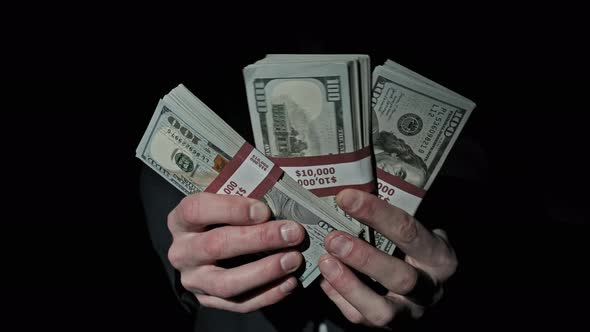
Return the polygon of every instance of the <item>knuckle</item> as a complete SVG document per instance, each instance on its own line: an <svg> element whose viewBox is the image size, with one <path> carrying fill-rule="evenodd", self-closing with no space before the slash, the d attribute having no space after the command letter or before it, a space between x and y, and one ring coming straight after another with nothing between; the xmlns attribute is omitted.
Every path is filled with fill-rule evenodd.
<svg viewBox="0 0 590 332"><path fill-rule="evenodd" d="M398 236L402 242L409 243L413 241L417 236L418 231L417 228L417 223L415 219L410 215L406 213L401 213L400 217L400 224L398 230Z"/></svg>
<svg viewBox="0 0 590 332"><path fill-rule="evenodd" d="M457 259L455 258L451 264L449 265L447 273L448 273L447 279L448 278L455 274L457 271L459 264Z"/></svg>
<svg viewBox="0 0 590 332"><path fill-rule="evenodd" d="M359 207L359 211L363 218L368 220L372 220L373 216L375 216L377 209L377 208L374 201L367 199L365 195L362 195L360 199Z"/></svg>
<svg viewBox="0 0 590 332"><path fill-rule="evenodd" d="M228 213L229 217L233 220L248 220L249 218L248 208L249 206L243 201L239 201L234 204L228 209Z"/></svg>
<svg viewBox="0 0 590 332"><path fill-rule="evenodd" d="M180 282L181 280L181 285L186 289L193 292L199 289L198 285L195 279L188 276L185 273L181 273Z"/></svg>
<svg viewBox="0 0 590 332"><path fill-rule="evenodd" d="M205 256L212 260L216 260L222 257L224 251L227 244L227 240L225 232L219 231L221 232L210 232L205 236L202 237L201 242L202 249Z"/></svg>
<svg viewBox="0 0 590 332"><path fill-rule="evenodd" d="M191 195L182 199L178 206L178 207L180 213L180 217L185 221L196 220L200 219L200 215L201 197L199 194Z"/></svg>
<svg viewBox="0 0 590 332"><path fill-rule="evenodd" d="M286 273L283 269L280 262L280 257L282 256L279 256L275 258L277 259L270 259L264 263L264 267L263 268L264 274L259 276L262 279L268 280L272 280L286 274Z"/></svg>
<svg viewBox="0 0 590 332"><path fill-rule="evenodd" d="M354 282L348 278L346 273L342 273L342 274L338 276L334 279L329 281L331 282L330 283L336 291L346 298L349 295L354 291L354 287L356 286Z"/></svg>
<svg viewBox="0 0 590 332"><path fill-rule="evenodd" d="M403 295L408 294L415 288L418 280L418 271L413 268L409 268L407 272L399 274L399 279L397 283L397 292Z"/></svg>
<svg viewBox="0 0 590 332"><path fill-rule="evenodd" d="M356 256L357 264L358 264L358 268L362 270L366 270L368 266L369 267L371 259L371 251L367 248L361 248L358 252Z"/></svg>
<svg viewBox="0 0 590 332"><path fill-rule="evenodd" d="M437 260L437 265L440 270L442 275L440 279L447 279L453 275L454 275L457 270L458 266L458 261L455 253L452 251L445 254L439 256Z"/></svg>
<svg viewBox="0 0 590 332"><path fill-rule="evenodd" d="M183 258L183 256L179 249L173 244L169 249L167 255L167 257L172 266L178 269L182 264Z"/></svg>
<svg viewBox="0 0 590 332"><path fill-rule="evenodd" d="M275 244L275 243L279 242L279 235L280 230L277 229L275 224L273 223L262 224L261 227L257 230L258 232L258 240L260 244L269 245Z"/></svg>
<svg viewBox="0 0 590 332"><path fill-rule="evenodd" d="M365 322L364 317L356 310L349 309L347 313L346 314L347 319L352 323L356 324L360 324Z"/></svg>
<svg viewBox="0 0 590 332"><path fill-rule="evenodd" d="M411 309L410 316L414 319L416 320L421 318L424 314L426 310L426 308L421 306L418 306L418 307Z"/></svg>
<svg viewBox="0 0 590 332"><path fill-rule="evenodd" d="M445 264L448 270L451 275L455 273L457 271L458 265L458 260L454 252L447 255L445 256L447 256Z"/></svg>
<svg viewBox="0 0 590 332"><path fill-rule="evenodd" d="M380 312L374 312L370 315L373 316L367 319L373 324L379 327L383 327L387 325L393 320L395 315L394 314L393 310L384 310Z"/></svg>
<svg viewBox="0 0 590 332"><path fill-rule="evenodd" d="M229 283L226 277L222 276L217 276L211 279L210 294L217 296L221 298L228 298L237 295L233 291L231 287L231 283Z"/></svg>
<svg viewBox="0 0 590 332"><path fill-rule="evenodd" d="M171 231L174 229L175 217L175 209L174 209L168 213L167 218L167 226L169 231L173 234L175 234Z"/></svg>

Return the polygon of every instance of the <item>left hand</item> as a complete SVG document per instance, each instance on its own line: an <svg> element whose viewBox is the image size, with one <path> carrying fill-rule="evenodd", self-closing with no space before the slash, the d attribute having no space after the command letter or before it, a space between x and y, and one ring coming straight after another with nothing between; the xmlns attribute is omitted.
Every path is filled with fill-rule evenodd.
<svg viewBox="0 0 590 332"><path fill-rule="evenodd" d="M321 287L327 295L337 306L347 319L354 323L372 326L386 327L397 318L404 315L417 319L422 316L426 308L436 303L442 296L442 284L456 272L457 258L443 230L429 231L414 218L402 210L368 193L347 188L337 195L338 205L346 212L390 239L406 254L405 260L400 260L381 251L362 240L337 230L326 237L325 246L329 253L321 257L319 261L320 270L324 278L321 283ZM359 271L374 279L387 289L384 295L380 295L357 277L349 267Z"/></svg>

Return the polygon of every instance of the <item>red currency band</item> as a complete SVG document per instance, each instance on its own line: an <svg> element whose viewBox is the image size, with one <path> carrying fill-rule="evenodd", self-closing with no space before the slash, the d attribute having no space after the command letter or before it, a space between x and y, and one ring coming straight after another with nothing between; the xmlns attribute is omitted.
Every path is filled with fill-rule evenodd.
<svg viewBox="0 0 590 332"><path fill-rule="evenodd" d="M311 166L327 165L352 162L360 160L370 156L370 148L367 147L360 150L348 153L324 155L320 156L297 157L289 158L270 158L275 164L281 167Z"/></svg>
<svg viewBox="0 0 590 332"><path fill-rule="evenodd" d="M255 148L247 143L244 143L236 154L223 169L219 175L215 178L205 190L205 192L212 193L217 193L221 188L243 163L247 158L250 152Z"/></svg>
<svg viewBox="0 0 590 332"><path fill-rule="evenodd" d="M386 172L379 168L377 168L376 172L378 178L406 192L418 197L423 198L426 192L426 190L413 185L405 181L401 178L397 176L392 175Z"/></svg>
<svg viewBox="0 0 590 332"><path fill-rule="evenodd" d="M337 195L341 191L345 189L354 189L361 190L367 192L372 192L375 190L374 185L374 181L363 184L336 186L332 187L313 189L309 190L318 197L333 196Z"/></svg>
<svg viewBox="0 0 590 332"><path fill-rule="evenodd" d="M212 182L206 189L205 192L218 193L221 188L247 160L249 155L254 151L254 147L245 142L244 144L216 178ZM265 177L252 191L248 196L252 198L259 199L263 197L274 185L282 175L283 171L277 166L271 163L272 167L269 173Z"/></svg>
<svg viewBox="0 0 590 332"><path fill-rule="evenodd" d="M269 173L264 179L251 193L248 197L256 199L261 199L274 185L282 175L283 171L276 165L274 165Z"/></svg>

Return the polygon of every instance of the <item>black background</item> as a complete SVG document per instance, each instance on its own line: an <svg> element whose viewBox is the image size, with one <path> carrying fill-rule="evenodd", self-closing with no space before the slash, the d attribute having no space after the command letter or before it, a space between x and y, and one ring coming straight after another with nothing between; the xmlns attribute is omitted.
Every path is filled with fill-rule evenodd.
<svg viewBox="0 0 590 332"><path fill-rule="evenodd" d="M190 321L176 303L157 258L150 245L138 195L139 162L133 154L159 98L182 82L251 143L252 139L241 69L269 53L368 53L374 66L389 58L475 101L478 106L461 135L480 143L489 160L483 181L470 197L468 208L461 202L447 208L471 212L471 222L455 225L451 233L461 264L446 300L429 315L434 327L463 329L538 328L584 329L588 293L587 259L589 226L586 210L587 108L584 42L587 36L576 8L494 6L449 8L426 15L421 8L409 9L392 4L385 7L375 5L326 20L317 7L301 7L295 15L285 16L290 7L279 8L280 15L265 15L254 21L234 7L233 15L205 10L190 11L192 17L178 16L184 9L147 17L142 10L86 10L58 21L39 8L24 21L6 27L4 55L4 188L8 197L2 230L4 263L2 289L5 321L22 327L66 330L123 329L174 330L188 327Z"/></svg>

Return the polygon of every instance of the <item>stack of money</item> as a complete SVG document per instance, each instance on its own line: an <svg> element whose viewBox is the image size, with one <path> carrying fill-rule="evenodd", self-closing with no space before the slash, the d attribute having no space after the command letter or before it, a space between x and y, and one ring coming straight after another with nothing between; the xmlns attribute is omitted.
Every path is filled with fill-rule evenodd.
<svg viewBox="0 0 590 332"><path fill-rule="evenodd" d="M276 219L289 219L301 222L309 235L309 246L304 250L305 270L299 278L305 288L319 275L318 258L325 253L323 242L328 233L337 229L355 236L362 236L383 251L392 254L395 249L393 242L346 215L335 204L334 196L345 187L377 192L381 198L413 215L436 176L475 106L472 101L390 60L374 69L372 95L370 99L370 63L367 55L270 55L243 70L253 131L257 150L251 146L210 109L181 84L160 101L136 152L139 158L186 195L203 191L252 197L266 201Z"/></svg>
<svg viewBox="0 0 590 332"><path fill-rule="evenodd" d="M253 64L246 66L243 71L253 132L256 146L300 184L314 193L344 215L335 202L335 195L344 188L355 188L373 192L375 185L373 167L370 154L370 60L368 55L308 55L272 54Z"/></svg>
<svg viewBox="0 0 590 332"><path fill-rule="evenodd" d="M251 197L263 200L271 209L275 218L299 221L306 229L309 239L309 247L302 252L305 262L305 270L299 278L303 286L307 287L319 274L317 263L320 256L325 253L323 242L326 235L336 229L358 237L361 229L330 206L320 201L310 192L301 186L261 153L245 142L243 138L188 90L180 84L160 100L143 137L136 151L136 156L178 189L186 195L204 191L222 194L231 194Z"/></svg>
<svg viewBox="0 0 590 332"><path fill-rule="evenodd" d="M375 155L378 186L377 190L381 198L413 215L416 211L424 195L431 185L475 106L472 101L388 59L384 65L376 67L373 74L372 106L373 110L372 131L373 150ZM375 237L375 246L386 252L393 253L395 246L391 241L377 233Z"/></svg>

